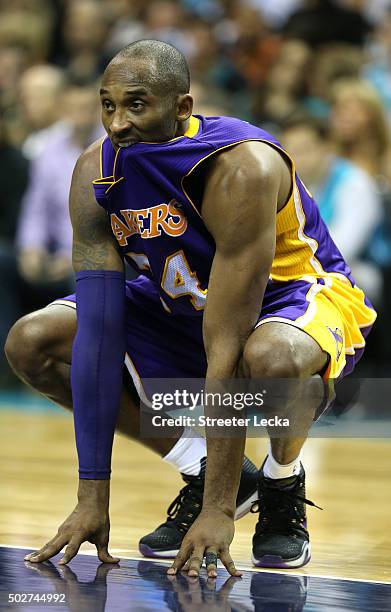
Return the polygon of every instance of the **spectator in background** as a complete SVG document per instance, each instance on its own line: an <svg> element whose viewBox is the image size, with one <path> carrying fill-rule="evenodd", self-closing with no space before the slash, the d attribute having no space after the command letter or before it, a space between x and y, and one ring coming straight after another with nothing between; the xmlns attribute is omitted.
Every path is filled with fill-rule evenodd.
<svg viewBox="0 0 391 612"><path fill-rule="evenodd" d="M110 22L110 13L107 6L104 2L93 0L68 0L65 5L65 17L62 30L64 46L63 54L56 58L56 62L66 68L70 78L83 82L91 81L100 77L107 63L104 51L106 40L109 32Z"/></svg>
<svg viewBox="0 0 391 612"><path fill-rule="evenodd" d="M218 49L212 26L201 19L194 18L185 25L185 33L189 41L189 46L188 61L193 79L199 79L213 87L213 68L217 59Z"/></svg>
<svg viewBox="0 0 391 612"><path fill-rule="evenodd" d="M330 91L335 81L342 78L357 79L360 75L363 59L363 50L359 47L343 43L333 43L318 48L315 53L312 53L311 58L305 78L306 84L307 95L304 102L307 112L317 118L327 120L330 112Z"/></svg>
<svg viewBox="0 0 391 612"><path fill-rule="evenodd" d="M105 45L105 54L110 57L117 53L120 49L134 41L143 38L144 32L144 26L141 19L142 8L144 4L144 0L110 0L107 7L109 12L111 25Z"/></svg>
<svg viewBox="0 0 391 612"><path fill-rule="evenodd" d="M219 20L223 18L224 14L225 5L229 4L223 1L217 0L180 0L182 5L191 16L195 15L205 20L217 22Z"/></svg>
<svg viewBox="0 0 391 612"><path fill-rule="evenodd" d="M31 63L44 61L47 55L50 43L51 31L53 20L52 8L50 0L30 0L26 2L17 1L3 2L1 7L0 34L0 39L3 45L19 45L27 51Z"/></svg>
<svg viewBox="0 0 391 612"><path fill-rule="evenodd" d="M378 323L375 332L377 358L389 367L391 359L391 348L388 341L391 333L391 323L389 314L391 305L391 194L390 145L389 126L385 109L378 93L371 84L363 80L343 80L335 84L331 91L332 110L330 119L331 133L340 153L368 172L376 181L378 192L382 198L384 217L383 221L373 236L366 255L372 266L372 279L380 275L383 282L382 301Z"/></svg>
<svg viewBox="0 0 391 612"><path fill-rule="evenodd" d="M363 80L354 79L338 80L331 89L331 114L330 119L331 137L335 143L340 154L353 162L375 178L387 173L385 166L385 157L388 152L390 144L389 129L385 112L379 96L374 88Z"/></svg>
<svg viewBox="0 0 391 612"><path fill-rule="evenodd" d="M348 8L362 12L365 17L367 18L370 23L377 24L381 23L385 16L387 12L391 7L391 0L338 0L342 5Z"/></svg>
<svg viewBox="0 0 391 612"><path fill-rule="evenodd" d="M68 286L71 275L71 229L68 211L68 198L73 168L81 152L102 134L102 130L98 127L98 103L95 88L88 86L70 86L64 96L63 125L50 135L43 150L33 163L31 169L29 186L24 196L17 234L17 246L19 254L19 270L21 275L28 283L40 285L43 279L48 284L64 283Z"/></svg>
<svg viewBox="0 0 391 612"><path fill-rule="evenodd" d="M183 30L184 20L184 11L182 5L175 0L153 0L145 4L144 21L144 34L143 38L159 39L175 46L182 52L188 55L192 53L194 49L191 41Z"/></svg>
<svg viewBox="0 0 391 612"><path fill-rule="evenodd" d="M50 0L34 0L28 1L14 0L2 0L0 6L1 15L0 24L0 106L6 117L6 121L9 128L9 140L18 147L25 136L24 127L20 117L19 92L19 79L24 70L32 64L44 62L50 45L53 25L51 6Z"/></svg>
<svg viewBox="0 0 391 612"><path fill-rule="evenodd" d="M251 112L251 101L249 93L265 87L268 72L279 53L281 42L280 37L271 32L266 26L259 11L239 2L233 2L227 13L226 19L222 20L214 29L214 34L219 44L219 53L216 58L213 74L214 83L235 96L236 115L242 118L253 119Z"/></svg>
<svg viewBox="0 0 391 612"><path fill-rule="evenodd" d="M375 181L369 174L354 163L335 154L333 146L328 137L325 125L307 118L289 122L284 128L282 138L285 147L295 160L296 168L298 173L315 198L322 216L329 228L332 237L351 268L359 286L363 288L376 305L380 303L382 289L382 278L373 264L365 260L365 254L377 228L382 220L382 203Z"/></svg>
<svg viewBox="0 0 391 612"><path fill-rule="evenodd" d="M289 117L302 109L304 103L306 79L311 53L309 46L300 40L288 40L283 43L278 55L267 74L265 86L260 88L254 98L253 109L252 113L258 122L271 124L273 126L279 126Z"/></svg>
<svg viewBox="0 0 391 612"><path fill-rule="evenodd" d="M24 156L31 160L40 155L45 147L46 142L50 140L56 130L62 130L63 124L60 119L61 99L65 89L65 74L61 69L47 64L40 64L32 67L25 71L19 82L20 100L23 115L29 134L25 140L22 148Z"/></svg>
<svg viewBox="0 0 391 612"><path fill-rule="evenodd" d="M137 2L126 0L115 0L109 3L112 16L118 16L109 34L105 47L107 53L110 57L132 41L144 38L156 38L173 44L185 54L190 64L192 73L195 77L202 76L203 80L207 80L209 67L215 56L216 50L216 43L211 24L206 19L199 16L201 7L199 3L195 6L187 6L196 14L190 18L185 14L184 7L188 3L169 0L154 0L142 6L141 2ZM208 15L212 14L208 3L202 7Z"/></svg>
<svg viewBox="0 0 391 612"><path fill-rule="evenodd" d="M26 187L28 178L28 163L19 150L11 145L8 140L5 124L0 114L0 183L1 187L0 210L0 277L2 282L0 328L0 347L3 347L10 326L18 317L13 318L13 297L9 289L8 283L4 282L8 278L9 270L15 268L14 240L22 195ZM11 379L10 371L3 350L0 350L0 388L6 386ZM12 316L6 317L7 313Z"/></svg>
<svg viewBox="0 0 391 612"><path fill-rule="evenodd" d="M28 175L28 162L18 149L9 144L8 138L6 132L6 128L0 114L0 183L1 187L0 210L0 243L2 248L8 248L13 244L16 232L16 228L19 212L21 199L27 185Z"/></svg>
<svg viewBox="0 0 391 612"><path fill-rule="evenodd" d="M23 138L23 129L21 129L20 112L20 108L18 102L18 86L19 80L28 63L28 55L26 49L19 45L2 45L0 41L0 111L8 127L8 141L17 147Z"/></svg>
<svg viewBox="0 0 391 612"><path fill-rule="evenodd" d="M248 4L258 9L264 19L272 28L279 29L283 27L292 13L298 10L302 4L302 0L247 0Z"/></svg>
<svg viewBox="0 0 391 612"><path fill-rule="evenodd" d="M344 42L359 46L363 45L372 26L359 9L347 6L335 0L303 0L301 7L290 16L283 29L286 36L299 38L313 46L336 42Z"/></svg>
<svg viewBox="0 0 391 612"><path fill-rule="evenodd" d="M191 85L190 95L192 95L195 101L194 110L193 109L194 114L200 114L204 116L231 116L233 113L231 108L228 104L229 100L218 90L204 85L196 80L192 80Z"/></svg>
<svg viewBox="0 0 391 612"><path fill-rule="evenodd" d="M374 31L367 47L367 62L363 69L363 77L371 83L378 92L387 111L389 122L391 119L391 1L389 7L385 13L382 20Z"/></svg>
<svg viewBox="0 0 391 612"><path fill-rule="evenodd" d="M21 75L25 69L28 61L28 57L25 49L20 45L13 44L7 45L1 44L0 49L0 100L1 106L4 110L9 106L17 103L17 89L19 80Z"/></svg>
<svg viewBox="0 0 391 612"><path fill-rule="evenodd" d="M17 226L16 249L12 245L10 237L3 250L0 262L0 285L6 288L6 293L1 302L1 341L5 339L6 331L22 313L41 307L57 297L72 291L73 275L71 268L71 249L72 235L68 209L68 199L72 173L77 158L85 148L102 134L101 128L97 128L99 117L99 106L95 88L88 86L73 86L68 87L63 97L62 106L64 120L61 129L51 132L41 153L31 164L28 186L23 198ZM18 212L17 208L26 178L26 173L20 153L9 151L8 155L9 165L0 170L10 172L3 179L5 185L12 179L9 192L4 200L5 209L1 211L12 217L8 225L15 225ZM19 170L19 180L14 180ZM9 208L15 204L15 209Z"/></svg>
<svg viewBox="0 0 391 612"><path fill-rule="evenodd" d="M372 175L377 184L377 189L383 200L384 219L372 239L368 249L367 257L372 264L372 278L375 278L375 271L383 278L383 316L379 316L377 327L377 354L383 353L383 361L389 364L391 360L391 347L386 340L391 334L390 310L391 302L391 196L390 148L389 127L385 110L378 93L370 84L363 80L337 82L331 91L332 109L330 120L332 136L338 147L339 152Z"/></svg>
<svg viewBox="0 0 391 612"><path fill-rule="evenodd" d="M10 248L6 249L15 263L0 267L1 281L9 289L1 307L1 315L14 318L50 299L46 291L56 292L55 284L68 283L70 238L66 200L70 171L82 144L70 136L72 119L65 126L62 114L65 82L91 83L101 75L107 59L128 43L141 38L159 38L177 46L185 53L196 79L191 89L201 89L196 113L233 115L276 131L293 116L308 114L328 121L331 111L331 132L342 168L342 156L361 168L366 178L362 193L369 193L376 182L376 199L382 196L385 219L381 231L391 224L391 167L388 142L388 125L376 92L363 82L353 86L361 76L375 85L391 117L391 0L196 0L0 0L0 109L4 115L8 133L7 151L2 147L2 177L11 197L2 196L4 233L8 236L13 233L19 201L16 192L23 183L7 183L10 158L19 168L26 164L16 146L33 160L31 181L24 200L18 234L19 260ZM384 274L387 264L388 303L391 312L391 243L387 234L381 243L377 232L370 242L370 258ZM348 232L338 239L347 257L354 260L364 238L357 229L351 241ZM319 168L331 173L333 152L327 140L315 128L304 137L317 140L316 151L327 148L331 168L324 170L320 159ZM63 232L54 232L43 211L50 206L52 219L65 228ZM343 227L343 223L337 223L339 207L336 203L331 227ZM54 174L50 181L44 171L44 159ZM40 275L47 277L49 290L38 283ZM297 129L293 139L296 143L304 138ZM5 305L14 299L13 309ZM85 117L86 124L96 120ZM65 98L69 107L72 96Z"/></svg>

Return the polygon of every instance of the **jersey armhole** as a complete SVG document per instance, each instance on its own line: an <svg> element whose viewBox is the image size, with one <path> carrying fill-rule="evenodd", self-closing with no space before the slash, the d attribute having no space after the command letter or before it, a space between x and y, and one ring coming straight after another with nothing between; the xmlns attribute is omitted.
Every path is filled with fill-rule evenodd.
<svg viewBox="0 0 391 612"><path fill-rule="evenodd" d="M296 176L294 163L292 159L284 149L276 144L264 139L258 138L248 138L242 140L236 141L215 149L200 159L187 173L181 180L181 187L183 192L187 199L199 216L201 216L202 200L205 185L204 178L207 171L208 165L216 154L245 142L263 142L276 150L287 164L291 172L291 187L286 201L279 212L283 210L291 200L293 196ZM199 185L195 187L190 185L190 178L195 179L200 178ZM191 182L197 183L197 179Z"/></svg>

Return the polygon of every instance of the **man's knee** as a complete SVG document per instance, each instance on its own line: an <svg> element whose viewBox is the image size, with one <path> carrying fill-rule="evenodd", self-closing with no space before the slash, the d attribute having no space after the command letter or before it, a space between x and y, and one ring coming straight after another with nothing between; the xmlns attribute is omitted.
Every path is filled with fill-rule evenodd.
<svg viewBox="0 0 391 612"><path fill-rule="evenodd" d="M51 341L52 331L51 327L48 323L47 316L43 309L25 316L18 320L13 326L9 332L5 346L5 352L8 360L11 366L18 375L29 381L40 375L41 371L50 366L50 351L48 351Z"/></svg>
<svg viewBox="0 0 391 612"><path fill-rule="evenodd" d="M246 376L253 379L260 378L299 378L308 374L305 370L304 363L299 351L291 339L282 337L277 340L267 340L260 342L250 336L243 353L243 368Z"/></svg>

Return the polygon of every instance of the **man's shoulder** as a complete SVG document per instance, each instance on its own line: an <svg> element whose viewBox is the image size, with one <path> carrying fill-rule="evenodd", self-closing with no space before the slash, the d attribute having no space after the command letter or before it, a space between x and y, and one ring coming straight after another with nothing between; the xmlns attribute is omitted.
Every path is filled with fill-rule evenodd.
<svg viewBox="0 0 391 612"><path fill-rule="evenodd" d="M200 117L202 124L202 132L196 139L208 141L218 154L214 161L216 166L225 167L244 168L253 169L257 175L270 172L282 167L284 163L283 159L285 156L280 143L273 135L259 127L242 120L231 117Z"/></svg>
<svg viewBox="0 0 391 612"><path fill-rule="evenodd" d="M89 179L93 180L100 176L101 153L101 149L104 138L101 137L95 141L86 149L82 153L79 157L76 164L75 170L79 174L85 175Z"/></svg>
<svg viewBox="0 0 391 612"><path fill-rule="evenodd" d="M236 175L241 175L243 181L252 177L257 181L266 181L273 177L287 173L290 174L287 169L287 165L283 153L270 143L260 140L250 140L241 142L232 147L225 149L217 155L213 165L214 168L224 175L232 172Z"/></svg>
<svg viewBox="0 0 391 612"><path fill-rule="evenodd" d="M105 137L100 137L91 144L84 150L79 159L88 160L94 159L96 158L99 162L101 150L102 144L105 139Z"/></svg>

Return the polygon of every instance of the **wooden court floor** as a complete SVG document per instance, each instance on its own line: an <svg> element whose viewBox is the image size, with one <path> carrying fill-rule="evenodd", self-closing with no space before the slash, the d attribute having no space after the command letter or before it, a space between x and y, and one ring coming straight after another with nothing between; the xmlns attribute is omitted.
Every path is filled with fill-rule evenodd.
<svg viewBox="0 0 391 612"><path fill-rule="evenodd" d="M304 459L308 486L307 496L325 510L308 509L313 555L312 561L303 569L295 570L295 574L387 582L391 583L391 440L337 439L314 439L307 442ZM66 413L14 411L11 407L0 410L0 545L38 548L55 534L59 525L75 506L77 477L72 419ZM137 547L138 539L164 520L166 508L182 486L182 481L173 469L143 447L121 438L115 438L111 500L111 553L130 558L140 557ZM256 516L248 515L236 524L236 534L231 550L238 566L243 569L250 569L251 538ZM258 466L263 459L266 441L253 439L248 442L247 454ZM94 548L86 543L83 550Z"/></svg>

